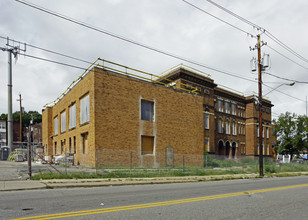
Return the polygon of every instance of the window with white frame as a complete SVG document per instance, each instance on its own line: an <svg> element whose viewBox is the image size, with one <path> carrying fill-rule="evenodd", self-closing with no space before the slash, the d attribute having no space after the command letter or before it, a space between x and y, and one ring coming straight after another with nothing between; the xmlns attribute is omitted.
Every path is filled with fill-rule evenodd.
<svg viewBox="0 0 308 220"><path fill-rule="evenodd" d="M231 113L232 115L236 115L236 104L235 103L231 103Z"/></svg>
<svg viewBox="0 0 308 220"><path fill-rule="evenodd" d="M218 99L218 110L219 112L223 112L223 100Z"/></svg>
<svg viewBox="0 0 308 220"><path fill-rule="evenodd" d="M204 113L204 123L205 129L209 129L209 114L208 113Z"/></svg>
<svg viewBox="0 0 308 220"><path fill-rule="evenodd" d="M75 128L76 126L76 104L73 104L69 109L69 129Z"/></svg>
<svg viewBox="0 0 308 220"><path fill-rule="evenodd" d="M221 117L218 121L218 133L223 133L223 123Z"/></svg>
<svg viewBox="0 0 308 220"><path fill-rule="evenodd" d="M229 121L226 121L225 125L226 127L225 128L226 134L230 134L230 125Z"/></svg>
<svg viewBox="0 0 308 220"><path fill-rule="evenodd" d="M141 100L141 120L152 121L153 121L154 117L154 102L145 100Z"/></svg>
<svg viewBox="0 0 308 220"><path fill-rule="evenodd" d="M269 136L269 130L267 126L266 128L266 137L268 140Z"/></svg>
<svg viewBox="0 0 308 220"><path fill-rule="evenodd" d="M54 135L58 135L58 117L57 117L55 118L54 119Z"/></svg>
<svg viewBox="0 0 308 220"><path fill-rule="evenodd" d="M233 120L232 125L232 135L236 135L237 133L235 120L234 122Z"/></svg>
<svg viewBox="0 0 308 220"><path fill-rule="evenodd" d="M256 126L257 132L257 137L259 137L259 125Z"/></svg>
<svg viewBox="0 0 308 220"><path fill-rule="evenodd" d="M90 110L89 95L87 95L81 99L80 102L80 124L83 124L90 121Z"/></svg>
<svg viewBox="0 0 308 220"><path fill-rule="evenodd" d="M225 102L225 113L229 113L228 114L230 113L230 103L229 102Z"/></svg>
<svg viewBox="0 0 308 220"><path fill-rule="evenodd" d="M61 132L65 132L66 130L66 111L65 111L61 113Z"/></svg>

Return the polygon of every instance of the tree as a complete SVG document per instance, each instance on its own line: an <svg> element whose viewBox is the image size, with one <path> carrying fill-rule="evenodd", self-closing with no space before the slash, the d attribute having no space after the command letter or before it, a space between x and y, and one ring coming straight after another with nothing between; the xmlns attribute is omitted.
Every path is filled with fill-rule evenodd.
<svg viewBox="0 0 308 220"><path fill-rule="evenodd" d="M42 116L39 112L35 111L30 111L28 112L24 112L22 115L22 127L30 126L29 125L31 120L33 119L33 121L32 123L34 124L42 122ZM13 121L19 121L20 119L20 113L21 112L17 111L13 113ZM0 119L7 119L7 114L3 114L5 113L1 114Z"/></svg>
<svg viewBox="0 0 308 220"><path fill-rule="evenodd" d="M296 114L292 114L289 112L284 113L279 116L277 120L274 120L274 124L276 124L276 134L278 146L278 154L290 154L292 160L294 154L298 154L305 148L307 148L307 132L308 118L305 116L300 116L302 115L297 116Z"/></svg>

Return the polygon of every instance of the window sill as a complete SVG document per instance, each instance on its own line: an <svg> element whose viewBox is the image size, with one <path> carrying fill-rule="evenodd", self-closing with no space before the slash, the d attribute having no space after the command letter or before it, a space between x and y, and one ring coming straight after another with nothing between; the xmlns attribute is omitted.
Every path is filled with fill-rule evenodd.
<svg viewBox="0 0 308 220"><path fill-rule="evenodd" d="M82 124L80 124L80 127L84 126L90 123L89 121L87 122L86 122Z"/></svg>

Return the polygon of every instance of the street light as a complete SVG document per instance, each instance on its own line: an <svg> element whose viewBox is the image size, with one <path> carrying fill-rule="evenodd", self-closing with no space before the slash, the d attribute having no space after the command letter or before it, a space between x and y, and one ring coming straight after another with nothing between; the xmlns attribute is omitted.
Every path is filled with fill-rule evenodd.
<svg viewBox="0 0 308 220"><path fill-rule="evenodd" d="M286 83L282 84L271 90L262 96L265 96L272 92L276 90L280 87L284 85L291 86L295 85L295 82L291 82L293 83L288 83L290 84Z"/></svg>

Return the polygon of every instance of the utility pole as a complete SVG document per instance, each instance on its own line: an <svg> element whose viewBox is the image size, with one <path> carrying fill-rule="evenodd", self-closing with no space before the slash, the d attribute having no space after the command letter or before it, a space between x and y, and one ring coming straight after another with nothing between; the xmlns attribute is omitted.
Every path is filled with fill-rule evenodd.
<svg viewBox="0 0 308 220"><path fill-rule="evenodd" d="M258 96L259 102L259 174L262 178L264 176L263 169L263 131L262 112L262 73L261 54L261 46L260 35L257 35L258 43L257 47L258 51L258 80L259 98Z"/></svg>
<svg viewBox="0 0 308 220"><path fill-rule="evenodd" d="M0 48L3 51L7 51L8 53L8 121L7 119L8 125L8 145L10 149L10 152L12 152L13 148L13 126L12 107L12 55L13 53L15 59L20 51L20 46L18 46L10 45L10 41L8 37L7 40L6 48ZM24 43L24 48L22 51L26 52L26 46Z"/></svg>
<svg viewBox="0 0 308 220"><path fill-rule="evenodd" d="M16 100L20 102L20 143L22 146L22 103L21 94L19 94L19 99Z"/></svg>

